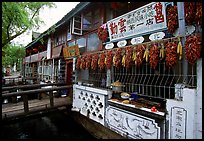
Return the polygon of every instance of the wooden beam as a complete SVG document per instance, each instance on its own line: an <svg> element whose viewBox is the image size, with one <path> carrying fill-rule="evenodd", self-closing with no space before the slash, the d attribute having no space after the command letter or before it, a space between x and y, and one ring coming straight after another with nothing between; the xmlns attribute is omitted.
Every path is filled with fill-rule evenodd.
<svg viewBox="0 0 204 141"><path fill-rule="evenodd" d="M24 91L16 92L6 93L2 94L3 99L4 97L19 96L31 94L45 92L55 91L60 90L67 89L68 88L72 88L72 85L68 85L66 86L62 86L51 88L37 89Z"/></svg>
<svg viewBox="0 0 204 141"><path fill-rule="evenodd" d="M16 89L30 88L34 88L48 86L52 86L57 85L55 86L60 85L65 85L65 83L48 83L46 84L39 84L25 85L20 85L14 86L2 87L2 91L11 90L11 89L15 89L18 88Z"/></svg>

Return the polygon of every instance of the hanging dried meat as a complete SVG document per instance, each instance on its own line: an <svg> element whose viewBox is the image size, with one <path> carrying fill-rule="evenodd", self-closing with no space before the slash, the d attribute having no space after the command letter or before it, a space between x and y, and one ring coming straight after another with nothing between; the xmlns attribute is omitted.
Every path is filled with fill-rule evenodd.
<svg viewBox="0 0 204 141"><path fill-rule="evenodd" d="M153 44L150 49L149 54L149 59L150 67L154 69L156 69L157 66L159 62L159 51L160 53L158 46L155 44Z"/></svg>
<svg viewBox="0 0 204 141"><path fill-rule="evenodd" d="M187 38L185 44L186 54L186 58L190 64L194 64L201 56L201 47L202 49L201 40L201 35L199 34L194 34L196 35L191 35L188 37Z"/></svg>
<svg viewBox="0 0 204 141"><path fill-rule="evenodd" d="M185 19L186 25L192 25L194 20L195 14L195 2L184 2L184 7Z"/></svg>
<svg viewBox="0 0 204 141"><path fill-rule="evenodd" d="M86 69L90 69L91 65L91 63L92 55L87 55L86 58Z"/></svg>
<svg viewBox="0 0 204 141"><path fill-rule="evenodd" d="M195 20L196 24L201 25L202 25L202 2L196 2L196 7Z"/></svg>
<svg viewBox="0 0 204 141"><path fill-rule="evenodd" d="M138 45L133 53L133 62L134 60L135 64L137 67L141 66L142 63L144 59L143 57L146 47L145 45Z"/></svg>
<svg viewBox="0 0 204 141"><path fill-rule="evenodd" d="M111 69L113 61L113 55L112 50L108 50L110 51L107 51L105 62L106 66L107 69Z"/></svg>
<svg viewBox="0 0 204 141"><path fill-rule="evenodd" d="M175 42L168 42L166 45L166 57L165 62L166 60L166 65L169 69L176 65L177 61L177 43Z"/></svg>
<svg viewBox="0 0 204 141"><path fill-rule="evenodd" d="M99 55L98 66L100 70L103 70L105 67L105 59L106 57L104 53L102 53Z"/></svg>
<svg viewBox="0 0 204 141"><path fill-rule="evenodd" d="M98 60L98 54L94 54L92 57L91 65L91 69L94 70L98 69L97 68Z"/></svg>
<svg viewBox="0 0 204 141"><path fill-rule="evenodd" d="M169 8L168 6L167 13L167 25L169 33L174 33L175 31L178 27L178 15L177 6L170 6Z"/></svg>
<svg viewBox="0 0 204 141"><path fill-rule="evenodd" d="M113 64L116 68L120 68L122 64L121 62L122 60L122 48L117 48L117 49L113 58Z"/></svg>
<svg viewBox="0 0 204 141"><path fill-rule="evenodd" d="M77 58L76 69L79 70L80 69L81 61L81 57L79 57Z"/></svg>

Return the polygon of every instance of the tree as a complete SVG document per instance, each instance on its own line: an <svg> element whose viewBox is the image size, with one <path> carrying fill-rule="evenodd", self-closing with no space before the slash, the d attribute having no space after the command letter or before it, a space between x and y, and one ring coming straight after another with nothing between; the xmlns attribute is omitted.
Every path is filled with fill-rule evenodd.
<svg viewBox="0 0 204 141"><path fill-rule="evenodd" d="M5 53L6 55L2 57L2 65L3 67L7 67L8 65L13 66L14 66L15 63L18 65L16 66L20 65L19 62L19 60L23 60L21 59L25 57L25 48L21 46L10 46L12 45L8 46L7 47L2 49Z"/></svg>
<svg viewBox="0 0 204 141"><path fill-rule="evenodd" d="M40 27L38 26L44 22L39 18L39 12L41 8L47 7L51 8L56 6L54 3L50 2L2 2L2 48L7 46L10 42L11 41L28 30L33 28Z"/></svg>

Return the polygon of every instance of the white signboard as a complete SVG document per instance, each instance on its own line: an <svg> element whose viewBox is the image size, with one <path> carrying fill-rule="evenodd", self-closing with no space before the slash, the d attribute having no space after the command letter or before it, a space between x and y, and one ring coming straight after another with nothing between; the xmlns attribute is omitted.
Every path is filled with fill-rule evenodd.
<svg viewBox="0 0 204 141"><path fill-rule="evenodd" d="M160 40L164 38L165 34L164 32L156 32L158 33L154 33L149 36L149 38L151 41Z"/></svg>
<svg viewBox="0 0 204 141"><path fill-rule="evenodd" d="M132 46L133 45L141 43L145 40L144 39L141 35L140 37L132 38L131 41Z"/></svg>
<svg viewBox="0 0 204 141"><path fill-rule="evenodd" d="M178 107L173 107L171 110L172 114L171 119L171 129L170 133L171 135L171 139L186 139L186 117L187 111L185 109Z"/></svg>
<svg viewBox="0 0 204 141"><path fill-rule="evenodd" d="M127 43L127 41L125 40L121 40L123 41L119 41L117 44L118 47L124 47Z"/></svg>
<svg viewBox="0 0 204 141"><path fill-rule="evenodd" d="M110 43L105 45L105 49L111 49L115 46L114 45L113 43Z"/></svg>
<svg viewBox="0 0 204 141"><path fill-rule="evenodd" d="M167 28L166 23L166 17L165 2L153 2L149 4L134 10L116 18L111 20L107 22L108 29L110 40L111 41L113 41L121 39L126 37L133 36L141 34L148 32L150 32Z"/></svg>

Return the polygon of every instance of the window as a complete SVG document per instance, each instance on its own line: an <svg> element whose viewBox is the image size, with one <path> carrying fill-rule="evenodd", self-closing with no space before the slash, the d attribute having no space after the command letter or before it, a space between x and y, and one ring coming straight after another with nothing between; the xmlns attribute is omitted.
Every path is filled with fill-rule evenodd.
<svg viewBox="0 0 204 141"><path fill-rule="evenodd" d="M86 48L86 38L80 38L76 40L76 44L78 44L80 52L80 53L84 53Z"/></svg>
<svg viewBox="0 0 204 141"><path fill-rule="evenodd" d="M83 30L87 30L91 29L92 21L92 17L91 19L92 15L91 12L86 13L88 14L84 14L83 21Z"/></svg>
<svg viewBox="0 0 204 141"><path fill-rule="evenodd" d="M100 13L100 9L98 8L99 9L95 9L93 10L88 12L84 12L83 19L83 30L92 30L99 27L100 26L102 22Z"/></svg>
<svg viewBox="0 0 204 141"><path fill-rule="evenodd" d="M82 35L82 18L80 14L76 15L73 17L73 19L72 33L72 34L81 35Z"/></svg>
<svg viewBox="0 0 204 141"><path fill-rule="evenodd" d="M92 33L88 35L87 42L87 51L94 51L99 50L100 43L97 33Z"/></svg>

